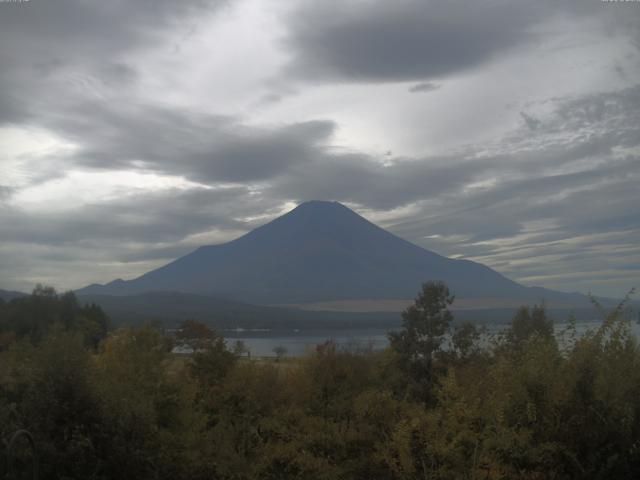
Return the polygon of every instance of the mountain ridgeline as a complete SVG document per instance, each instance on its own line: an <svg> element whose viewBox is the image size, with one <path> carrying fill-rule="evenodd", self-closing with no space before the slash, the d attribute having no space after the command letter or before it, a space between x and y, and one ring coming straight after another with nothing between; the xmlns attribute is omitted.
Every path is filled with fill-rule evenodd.
<svg viewBox="0 0 640 480"><path fill-rule="evenodd" d="M79 295L131 295L149 292L168 291L203 295L256 304L285 304L365 299L408 299L414 296L421 283L428 280L443 280L459 298L521 299L534 301L554 299L562 301L584 299L582 296L523 286L481 264L466 260L449 259L404 240L379 227L337 202L311 201L300 205L288 213L228 243L212 246L204 246L164 266L129 281L117 280L105 285L92 285L78 291Z"/></svg>
<svg viewBox="0 0 640 480"><path fill-rule="evenodd" d="M0 300L5 301L9 301L17 298L21 298L27 296L25 293L14 291L9 291L0 289Z"/></svg>

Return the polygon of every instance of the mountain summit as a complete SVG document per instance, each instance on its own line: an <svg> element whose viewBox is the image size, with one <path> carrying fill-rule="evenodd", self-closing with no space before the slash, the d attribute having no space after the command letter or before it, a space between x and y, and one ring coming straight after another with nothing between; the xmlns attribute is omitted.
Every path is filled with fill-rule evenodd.
<svg viewBox="0 0 640 480"><path fill-rule="evenodd" d="M278 304L367 299L405 299L414 297L422 282L429 280L444 280L459 298L540 298L547 290L524 287L483 265L471 261L450 259L410 243L375 225L338 202L310 201L233 241L215 246L204 246L162 267L129 281L117 280L106 285L92 285L77 292L83 294L129 295L152 291L170 291L200 294L253 303Z"/></svg>

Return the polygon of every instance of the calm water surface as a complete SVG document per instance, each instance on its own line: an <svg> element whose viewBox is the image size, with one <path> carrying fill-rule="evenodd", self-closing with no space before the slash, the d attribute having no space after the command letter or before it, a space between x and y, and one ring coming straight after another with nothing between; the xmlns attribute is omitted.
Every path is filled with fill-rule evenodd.
<svg viewBox="0 0 640 480"><path fill-rule="evenodd" d="M316 346L330 340L334 341L338 347L353 350L364 350L368 349L379 350L386 348L388 344L387 332L394 329L389 329L371 328L373 329L341 330L280 330L276 331L264 330L224 330L220 332L225 336L228 345L231 349L236 341L242 341L249 350L252 356L275 356L274 349L278 347L285 347L287 356L301 356L315 351ZM581 322L576 324L577 332L581 334L588 329L596 328L601 324L598 320L591 322ZM504 329L506 325L489 325L486 330L494 334ZM640 325L636 322L632 322L632 329L636 336L640 338ZM556 326L556 335L560 333L567 325L559 322Z"/></svg>

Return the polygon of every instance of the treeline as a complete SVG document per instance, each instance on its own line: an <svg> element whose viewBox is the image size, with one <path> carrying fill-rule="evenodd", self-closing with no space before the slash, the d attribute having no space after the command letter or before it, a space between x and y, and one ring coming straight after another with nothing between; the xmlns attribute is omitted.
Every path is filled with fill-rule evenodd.
<svg viewBox="0 0 640 480"><path fill-rule="evenodd" d="M1 327L6 340L0 356L0 430L4 435L22 427L31 431L37 441L43 478L98 479L545 479L639 478L640 466L640 353L622 305L605 316L600 327L579 336L570 323L560 340L553 335L553 325L543 307L521 308L503 334L490 338L470 324L453 326L449 306L453 299L445 285L427 282L417 300L403 314L403 328L390 336L391 347L382 352L349 352L330 342L318 346L315 354L284 362L263 362L239 358L214 331L196 322L185 322L173 338L150 326L115 330L96 343L94 323L101 324L95 307L81 307L51 291L45 296L50 311L40 310L42 298L1 305ZM48 318L37 328L16 328L23 308L31 308ZM174 342L187 343L196 351L191 357L171 355Z"/></svg>
<svg viewBox="0 0 640 480"><path fill-rule="evenodd" d="M107 316L99 306L93 303L81 305L72 291L60 295L51 287L45 287L39 284L29 296L19 297L6 301L0 298L0 350L5 349L17 339L27 338L34 345L46 337L50 329L54 326L82 334L86 343L95 346L106 337L109 326L109 320Z"/></svg>

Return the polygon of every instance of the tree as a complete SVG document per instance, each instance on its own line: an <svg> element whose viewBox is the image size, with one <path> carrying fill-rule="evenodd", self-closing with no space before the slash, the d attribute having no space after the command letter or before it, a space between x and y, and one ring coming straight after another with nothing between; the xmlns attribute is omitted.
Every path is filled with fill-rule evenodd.
<svg viewBox="0 0 640 480"><path fill-rule="evenodd" d="M175 335L178 340L191 348L193 352L191 366L192 374L204 385L210 386L219 383L226 375L237 359L238 352L231 352L227 348L225 339L216 332L204 324L194 320L185 320L181 324Z"/></svg>
<svg viewBox="0 0 640 480"><path fill-rule="evenodd" d="M194 352L206 348L217 339L218 335L206 325L195 320L188 319L181 322L181 323L175 334L176 339L181 343L189 347Z"/></svg>
<svg viewBox="0 0 640 480"><path fill-rule="evenodd" d="M182 362L171 355L171 341L162 332L147 325L139 328L123 328L113 333L101 346L100 352L93 363L95 367L92 377L92 382L96 396L99 400L102 422L92 440L104 462L99 477L86 475L72 478L131 478L160 479L171 478L182 479L199 478L187 472L191 467L191 459L200 455L200 449L209 448L205 441L196 437L205 427L205 418L193 409L196 385L185 372Z"/></svg>
<svg viewBox="0 0 640 480"><path fill-rule="evenodd" d="M82 333L85 344L94 348L106 337L109 325L109 319L102 309L96 304L81 305L73 292L57 294L54 288L38 285L29 296L15 298L0 307L0 349L7 346L7 339L16 339L27 338L34 343L42 341L47 335L50 329L58 325L65 331Z"/></svg>
<svg viewBox="0 0 640 480"><path fill-rule="evenodd" d="M540 306L536 305L531 309L527 306L521 306L516 313L507 332L507 338L513 346L519 346L534 335L549 339L554 337L553 321L547 315L544 303Z"/></svg>
<svg viewBox="0 0 640 480"><path fill-rule="evenodd" d="M281 346L275 346L272 351L275 353L276 357L276 361L279 362L288 352L286 348L287 347Z"/></svg>
<svg viewBox="0 0 640 480"><path fill-rule="evenodd" d="M443 282L428 281L422 285L422 290L412 305L407 308L402 314L403 324L403 330L389 333L390 347L396 353L400 369L406 373L411 382L409 386L415 396L427 402L432 400L431 392L436 380L436 370L434 366L434 358L441 350L441 346L446 334L450 332L450 325L453 319L449 307L455 299Z"/></svg>
<svg viewBox="0 0 640 480"><path fill-rule="evenodd" d="M452 345L455 356L460 360L467 360L471 357L478 354L481 350L480 341L485 332L482 328L480 329L470 322L465 322L456 326L452 335Z"/></svg>
<svg viewBox="0 0 640 480"><path fill-rule="evenodd" d="M66 332L59 324L51 328L48 335L36 346L24 342L16 347L2 360L13 366L12 370L19 373L14 379L14 384L9 391L15 402L14 411L21 427L29 430L36 439L41 474L45 478L88 478L98 463L97 450L91 440L100 422L97 396L91 390L91 357L84 346L82 336L77 332Z"/></svg>
<svg viewBox="0 0 640 480"><path fill-rule="evenodd" d="M246 353L249 358L251 357L251 353L249 348L247 346L244 341L240 340L236 340L233 345L233 352L237 357L241 357L242 356Z"/></svg>

